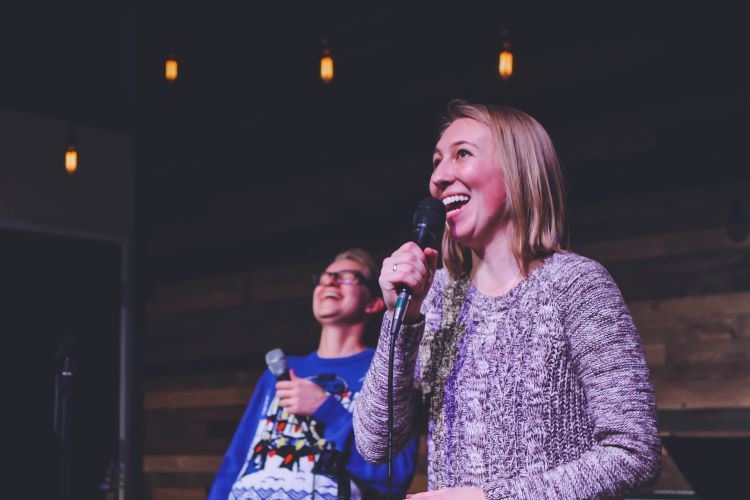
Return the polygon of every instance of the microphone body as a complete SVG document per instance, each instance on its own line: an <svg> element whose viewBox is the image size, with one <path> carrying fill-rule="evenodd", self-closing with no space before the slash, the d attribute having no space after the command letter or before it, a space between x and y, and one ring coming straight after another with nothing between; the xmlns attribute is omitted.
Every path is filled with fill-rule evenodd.
<svg viewBox="0 0 750 500"><path fill-rule="evenodd" d="M411 238L422 250L428 247L438 249L442 239L442 234L445 226L446 208L440 200L432 197L427 197L418 204L413 219ZM401 287L394 309L394 314L391 325L391 335L395 334L401 326L408 303L411 298L411 291L405 287Z"/></svg>
<svg viewBox="0 0 750 500"><path fill-rule="evenodd" d="M270 372L273 374L277 381L289 381L290 379L289 371L286 357L284 353L279 347L266 353L265 358L267 364Z"/></svg>

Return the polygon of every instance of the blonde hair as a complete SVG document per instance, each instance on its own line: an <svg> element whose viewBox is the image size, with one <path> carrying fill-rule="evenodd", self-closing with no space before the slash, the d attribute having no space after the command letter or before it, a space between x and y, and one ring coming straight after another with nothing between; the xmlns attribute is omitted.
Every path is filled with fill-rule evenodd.
<svg viewBox="0 0 750 500"><path fill-rule="evenodd" d="M364 266L367 270L367 284L374 297L380 295L380 288L377 281L377 277L379 274L379 268L371 254L363 249L357 248L351 248L338 253L334 259L334 261L343 260L351 260Z"/></svg>
<svg viewBox="0 0 750 500"><path fill-rule="evenodd" d="M494 139L506 192L506 205L503 219L512 225L511 249L524 275L528 274L532 262L562 250L564 246L565 198L562 170L552 141L545 129L533 118L522 111L509 107L467 103L461 99L450 102L442 123L440 135L455 121L462 118L472 119L488 127ZM461 245L446 230L443 240L443 260L448 272L455 277L468 274L472 266L470 249Z"/></svg>

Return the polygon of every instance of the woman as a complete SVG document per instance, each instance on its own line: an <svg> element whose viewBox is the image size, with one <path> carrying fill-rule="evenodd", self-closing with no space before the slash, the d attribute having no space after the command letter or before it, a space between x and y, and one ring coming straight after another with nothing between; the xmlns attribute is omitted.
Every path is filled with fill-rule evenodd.
<svg viewBox="0 0 750 500"><path fill-rule="evenodd" d="M599 263L563 250L564 195L561 168L548 133L533 118L516 109L451 102L444 127L435 149L429 192L447 207L446 233L443 242L444 268L436 272L438 252L408 242L384 260L379 280L388 309L392 311L399 286L408 286L414 293L396 344L394 379L394 449L399 450L413 430L416 407L422 401L427 409L429 490L438 490L413 496L448 498L615 498L650 484L658 477L661 457L653 392L640 340L617 285ZM354 416L355 436L359 452L371 462L386 460L387 372L390 314L386 314L377 352L366 379Z"/></svg>

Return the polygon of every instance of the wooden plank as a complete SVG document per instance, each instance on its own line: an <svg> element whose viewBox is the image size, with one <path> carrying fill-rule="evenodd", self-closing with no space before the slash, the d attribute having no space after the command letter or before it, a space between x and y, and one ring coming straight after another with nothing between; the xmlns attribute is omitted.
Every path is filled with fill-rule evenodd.
<svg viewBox="0 0 750 500"><path fill-rule="evenodd" d="M168 365L178 363L203 362L213 360L217 361L242 358L247 360L245 366L254 368L264 364L265 353L274 348L280 347L288 353L310 352L315 348L319 333L319 326L310 320L302 320L294 315L279 319L268 326L257 325L247 332L217 332L210 336L196 335L182 336L171 336L148 342L146 361L149 366Z"/></svg>
<svg viewBox="0 0 750 500"><path fill-rule="evenodd" d="M153 488L151 491L151 500L205 500L207 492L204 488Z"/></svg>
<svg viewBox="0 0 750 500"><path fill-rule="evenodd" d="M281 319L285 320L292 316L298 316L305 320L313 318L312 313L311 290L309 294L304 297L258 303L249 303L238 306L222 307L175 311L162 313L150 313L147 317L147 329L148 337L158 337L198 335L210 336L218 331L239 333L252 331L251 327L259 325L266 327Z"/></svg>
<svg viewBox="0 0 750 500"><path fill-rule="evenodd" d="M147 392L144 398L144 406L145 410L191 408L225 406L245 406L249 400L253 390L252 386L232 387L209 389Z"/></svg>
<svg viewBox="0 0 750 500"><path fill-rule="evenodd" d="M426 472L415 472L412 481L408 487L407 492L412 494L417 493L428 491L428 478Z"/></svg>
<svg viewBox="0 0 750 500"><path fill-rule="evenodd" d="M678 382L661 380L657 378L653 380L654 387L657 403L659 410L737 408L750 408L750 377L727 381L705 380L693 380Z"/></svg>
<svg viewBox="0 0 750 500"><path fill-rule="evenodd" d="M694 364L681 364L675 363L651 366L650 371L652 380L657 381L663 384L681 384L693 381L712 381L717 384L733 384L740 380L745 380L750 378L750 364L745 361L735 361L733 362Z"/></svg>
<svg viewBox="0 0 750 500"><path fill-rule="evenodd" d="M174 454L224 454L237 428L245 409L244 405L187 408L147 411L144 418L145 453L151 455Z"/></svg>
<svg viewBox="0 0 750 500"><path fill-rule="evenodd" d="M618 284L626 300L651 300L665 298L749 291L750 287L750 247L691 255L685 255L643 260L634 260L610 263L607 269Z"/></svg>
<svg viewBox="0 0 750 500"><path fill-rule="evenodd" d="M191 473L169 472L151 472L144 475L145 482L150 491L157 488L203 489L201 490L208 491L214 480L216 470L205 473Z"/></svg>
<svg viewBox="0 0 750 500"><path fill-rule="evenodd" d="M276 266L271 268L254 270L250 273L248 294L253 302L262 302L304 298L311 300L313 288L311 276L325 269L329 262L325 259L284 266Z"/></svg>
<svg viewBox="0 0 750 500"><path fill-rule="evenodd" d="M157 285L154 295L154 300L147 305L148 314L153 314L233 306L241 306L244 302L247 277L244 273L222 275L170 284Z"/></svg>
<svg viewBox="0 0 750 500"><path fill-rule="evenodd" d="M750 437L750 409L704 409L702 410L660 410L658 426L662 435L675 436L697 436L728 437Z"/></svg>
<svg viewBox="0 0 750 500"><path fill-rule="evenodd" d="M750 337L750 330L741 317L735 316L725 317L691 318L673 318L667 317L662 320L647 321L638 319L636 323L641 337L645 343L661 343L673 341L704 340L726 340L737 337Z"/></svg>
<svg viewBox="0 0 750 500"><path fill-rule="evenodd" d="M666 361L666 348L665 344L661 343L654 343L648 344L644 344L644 349L647 362L649 367L665 365Z"/></svg>
<svg viewBox="0 0 750 500"><path fill-rule="evenodd" d="M665 321L671 319L704 318L750 315L750 292L738 292L736 293L728 293L655 300L635 301L628 304L631 313L637 324L645 322Z"/></svg>
<svg viewBox="0 0 750 500"><path fill-rule="evenodd" d="M720 250L734 250L740 248L750 248L750 237L740 243L730 239L725 226L717 228L642 236L634 238L603 241L582 244L574 249L576 252L603 263L685 255Z"/></svg>
<svg viewBox="0 0 750 500"><path fill-rule="evenodd" d="M658 480L653 489L655 491L679 491L687 493L692 493L693 489L682 473L670 457L666 448L662 447L662 469Z"/></svg>
<svg viewBox="0 0 750 500"><path fill-rule="evenodd" d="M325 259L313 259L292 264L256 269L250 272L248 293L252 302L278 301L292 299L304 299L311 300L313 288L311 280L312 275L323 271L335 256L333 255ZM385 254L385 251L377 252L370 250L377 264Z"/></svg>
<svg viewBox="0 0 750 500"><path fill-rule="evenodd" d="M750 182L744 181L736 183L685 188L662 192L656 192L624 196L597 202L571 206L571 235L574 249L597 242L638 238L651 234L677 233L698 231L726 227L729 217L732 200L742 200L745 206L750 206Z"/></svg>
<svg viewBox="0 0 750 500"><path fill-rule="evenodd" d="M720 364L737 362L750 364L750 338L730 338L726 339L694 340L679 342L670 342L666 347L666 362L670 364L694 365L705 364Z"/></svg>
<svg viewBox="0 0 750 500"><path fill-rule="evenodd" d="M265 244L269 234L286 234L318 227L344 227L351 224L352 220L370 221L383 218L385 213L398 211L387 203L394 194L389 192L387 198L382 191L371 191L377 199L372 203L364 203L365 197L342 198L342 182L339 178L332 184L338 188L334 195L326 197L316 193L315 203L311 202L309 188L305 187L306 193L296 198L282 188L277 192L270 191L257 196L274 205L280 199L286 200L284 210L267 211L264 215L262 229L253 233L239 234L239 229L247 226L247 214L252 212L257 202L254 194L245 192L238 196L230 199L209 200L210 206L205 214L194 210L182 214L178 220L155 222L154 236L150 241L150 252L155 256L188 251L207 249L232 243L253 241L257 244ZM418 186L427 186L422 172L411 185L408 171L399 171L399 184L411 192L419 192ZM409 196L405 199L419 200L418 196ZM368 221L367 227L373 227Z"/></svg>
<svg viewBox="0 0 750 500"><path fill-rule="evenodd" d="M184 473L214 473L219 467L223 457L220 455L145 455L143 463L145 473L163 473L167 472Z"/></svg>
<svg viewBox="0 0 750 500"><path fill-rule="evenodd" d="M149 366L154 366L195 361L221 360L243 357L248 359L248 367L264 364L263 357L268 350L279 347L290 353L299 353L301 349L309 351L315 348L319 333L319 326L312 315L310 299L297 299L290 301L278 301L235 308L218 309L209 311L193 311L151 318L149 322L150 333L146 340L146 361Z"/></svg>
<svg viewBox="0 0 750 500"><path fill-rule="evenodd" d="M226 370L211 372L193 370L189 372L155 376L148 377L145 382L145 393L207 389L254 386L265 367L260 369L250 370Z"/></svg>

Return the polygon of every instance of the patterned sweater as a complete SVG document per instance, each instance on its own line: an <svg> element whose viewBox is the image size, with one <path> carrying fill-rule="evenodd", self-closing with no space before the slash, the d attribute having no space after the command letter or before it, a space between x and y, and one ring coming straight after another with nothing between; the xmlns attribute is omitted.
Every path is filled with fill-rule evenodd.
<svg viewBox="0 0 750 500"><path fill-rule="evenodd" d="M560 499L618 498L655 481L660 472L661 450L656 425L656 406L642 347L631 317L616 284L601 264L567 251L550 256L509 292L497 298L481 294L468 279L451 279L444 269L438 272L422 308L424 320L402 328L397 339L394 374L394 449L399 450L414 431L415 411L423 401L427 417L428 473L429 489L474 485L483 489L487 498ZM377 464L387 459L387 381L390 317L385 317L378 347L353 416L356 445L364 458Z"/></svg>

